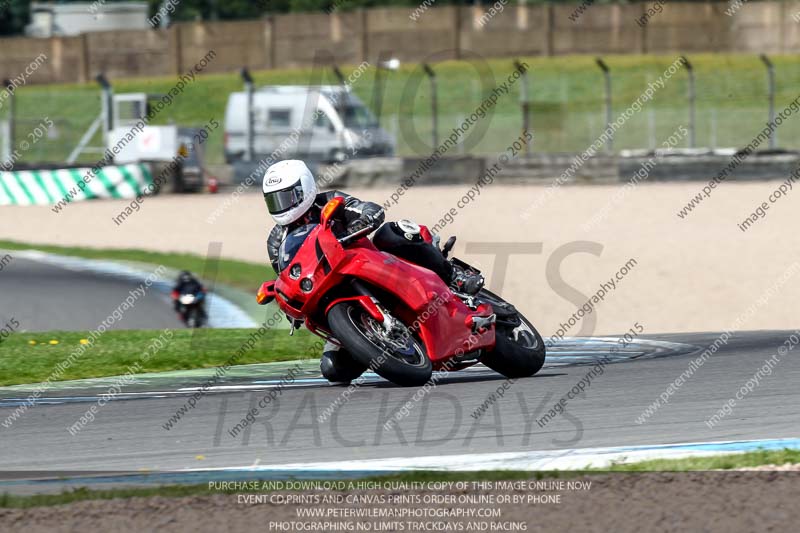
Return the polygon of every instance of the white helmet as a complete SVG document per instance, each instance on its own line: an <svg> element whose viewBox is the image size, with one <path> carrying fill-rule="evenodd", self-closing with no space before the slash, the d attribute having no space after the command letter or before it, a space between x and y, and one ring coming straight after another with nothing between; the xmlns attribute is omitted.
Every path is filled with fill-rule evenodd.
<svg viewBox="0 0 800 533"><path fill-rule="evenodd" d="M311 172L303 161L297 160L284 160L271 165L267 170L263 179L263 192L266 204L272 217L278 225L287 225L301 218L313 205L317 192L316 182Z"/></svg>

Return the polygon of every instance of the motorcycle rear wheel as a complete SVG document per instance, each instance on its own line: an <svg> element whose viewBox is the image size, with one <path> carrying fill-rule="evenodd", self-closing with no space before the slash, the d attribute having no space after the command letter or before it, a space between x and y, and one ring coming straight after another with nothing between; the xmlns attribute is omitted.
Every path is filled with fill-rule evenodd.
<svg viewBox="0 0 800 533"><path fill-rule="evenodd" d="M479 359L484 365L509 378L519 378L533 376L542 368L546 357L546 346L541 336L532 324L520 313L514 309L513 315L503 317L498 312L498 322L495 327L495 348ZM483 301L507 304L502 298L484 289L480 293L478 298ZM514 326L503 323L517 319L520 323Z"/></svg>
<svg viewBox="0 0 800 533"><path fill-rule="evenodd" d="M383 329L382 325L376 321L359 305L348 300L333 306L328 313L327 318L332 332L356 361L366 366L382 377L400 386L420 386L428 382L432 374L432 364L427 355L424 344L412 334L403 339L390 338Z"/></svg>

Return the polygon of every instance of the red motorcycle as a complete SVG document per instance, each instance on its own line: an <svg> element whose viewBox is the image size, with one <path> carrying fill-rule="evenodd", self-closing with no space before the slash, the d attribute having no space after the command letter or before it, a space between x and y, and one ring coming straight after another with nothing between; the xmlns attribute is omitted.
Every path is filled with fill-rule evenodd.
<svg viewBox="0 0 800 533"><path fill-rule="evenodd" d="M303 324L313 333L344 348L354 360L354 366L362 372L368 368L391 382L403 386L420 386L430 380L433 370L458 370L480 362L506 376L514 378L531 376L540 370L545 360L545 345L540 335L529 321L511 305L484 288L474 296L453 293L441 278L432 271L377 249L367 237L369 228L338 239L336 232L336 216L344 203L342 198L334 198L323 208L319 224L309 224L290 231L282 243L279 255L280 274L276 280L263 283L257 294L257 302L263 305L275 299L290 321L292 330ZM432 239L428 229L421 226L423 238L430 243ZM452 237L442 250L447 255L455 242Z"/></svg>

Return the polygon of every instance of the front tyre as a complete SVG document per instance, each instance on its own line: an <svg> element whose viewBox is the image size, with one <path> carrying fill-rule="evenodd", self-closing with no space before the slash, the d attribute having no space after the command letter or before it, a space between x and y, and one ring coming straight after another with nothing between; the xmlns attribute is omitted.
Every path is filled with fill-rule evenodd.
<svg viewBox="0 0 800 533"><path fill-rule="evenodd" d="M192 328L196 328L200 327L199 324L199 314L197 310L196 306L190 306L186 312L186 319L185 319L187 327Z"/></svg>
<svg viewBox="0 0 800 533"><path fill-rule="evenodd" d="M411 334L407 327L394 318L396 326L387 332L383 325L371 317L359 304L346 300L332 307L327 316L331 331L357 362L368 367L382 377L400 386L420 386L428 382L432 374L432 364L421 341Z"/></svg>

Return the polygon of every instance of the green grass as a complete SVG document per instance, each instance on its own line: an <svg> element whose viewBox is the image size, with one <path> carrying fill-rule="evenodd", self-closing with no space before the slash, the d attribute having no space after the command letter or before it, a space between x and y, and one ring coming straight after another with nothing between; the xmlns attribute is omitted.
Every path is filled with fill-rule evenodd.
<svg viewBox="0 0 800 533"><path fill-rule="evenodd" d="M800 463L800 450L783 450L773 451L763 450L749 453L673 460L660 460L613 466L605 469L593 469L581 471L546 471L542 472L510 471L447 472L431 471L420 471L364 478L359 481L429 482L434 481L488 481L559 478L573 478L579 476L615 473L676 472L692 471L723 470L772 464ZM6 494L0 495L0 508L26 508L66 504L78 501L117 499L154 496L173 497L254 492L262 493L266 490L212 490L207 484L197 485L176 485L156 487L97 490L82 488L51 495L18 496Z"/></svg>
<svg viewBox="0 0 800 533"><path fill-rule="evenodd" d="M197 484L193 485L173 485L153 487L95 490L81 488L63 492L59 494L48 494L28 496L18 496L5 493L0 495L0 508L28 508L66 504L79 501L92 500L125 499L124 498L157 496L164 497L176 497L223 494L260 493L268 492L264 490L209 489L208 484ZM538 475L521 471L451 472L420 471L361 478L356 481L397 482L460 481L489 481L526 479L542 477L558 477L563 473L551 472Z"/></svg>
<svg viewBox="0 0 800 533"><path fill-rule="evenodd" d="M218 263L208 265L205 258L192 254L37 245L0 240L0 249L13 250L35 250L85 258L130 261L190 270L205 280L215 279L218 283L238 288L253 294L264 280L274 278L274 272L269 266L222 258ZM0 344L0 386L38 382L48 378L57 364L62 361L88 337L88 332L15 333ZM253 330L247 329L204 329L194 333L202 340L192 343L192 330L175 330L170 344L144 365L141 372L151 372L214 367L223 363L242 345ZM140 360L143 351L153 339L160 335L160 331L109 331L102 335L77 363L73 365L61 376L62 380L120 375L127 371L128 366ZM265 334L256 345L239 360L239 364L292 360L305 352L317 339L304 330L290 338L284 329L276 329ZM58 344L49 344L49 340L57 340Z"/></svg>
<svg viewBox="0 0 800 533"><path fill-rule="evenodd" d="M773 464L781 465L786 463L795 464L800 463L800 450L784 449L782 450L760 450L748 453L665 460L654 460L628 464L616 464L605 471L625 472L669 471L674 472L716 470L727 470Z"/></svg>
<svg viewBox="0 0 800 533"><path fill-rule="evenodd" d="M47 506L60 505L89 500L102 500L157 496L164 497L178 497L211 494L203 491L203 485L188 485L184 486L174 486L128 489L93 490L81 488L58 494L53 494L26 496L18 496L5 493L0 496L0 508L17 508L22 509ZM219 493L226 493L226 491L219 491Z"/></svg>
<svg viewBox="0 0 800 533"><path fill-rule="evenodd" d="M172 336L167 345L142 364L142 356L151 342L162 334L162 330L112 330L103 334L60 376L61 380L124 375L132 364L141 363L141 372L157 372L215 367L224 364L248 339L255 329L206 329L196 330L172 330ZM88 332L51 331L14 333L0 343L0 386L42 382L50 376L56 366L81 346L81 339L88 339ZM262 363L298 359L308 352L319 339L302 329L290 338L285 330L269 330L258 340L253 348L247 351L237 360L236 364Z"/></svg>
<svg viewBox="0 0 800 533"><path fill-rule="evenodd" d="M217 262L210 262L204 257L195 254L155 252L136 249L106 249L82 247L72 247L38 244L30 244L4 240L0 240L0 249L12 250L38 250L51 253L94 259L132 261L164 266L178 270L189 270L206 281L215 280L219 283L235 287L254 294L264 280L274 279L275 274L271 266L230 259L221 259Z"/></svg>
<svg viewBox="0 0 800 533"><path fill-rule="evenodd" d="M604 124L602 78L593 56L523 57L531 68L529 98L532 102L532 120L536 151L581 151L599 135ZM756 56L739 54L700 54L690 56L697 75L698 145L743 146L762 128L767 116L767 85L764 67ZM99 111L99 92L95 83L21 87L17 92L18 133L22 136L47 116L56 122L56 130L25 153L23 161L63 160ZM387 74L382 124L398 136L400 155L416 154L430 139L430 89L426 79L416 64L403 64L399 70ZM474 61L448 61L436 64L439 95L440 137L473 111L482 98L513 71L511 58ZM617 133L615 149L647 147L651 143L660 144L680 124L687 124L687 74L682 70L670 79L649 104ZM222 123L228 94L243 89L238 73L203 75L153 121L161 125L173 120L182 125L204 126L213 117ZM614 113L620 113L676 59L677 55L620 55L603 57L612 69ZM519 106L521 85L518 81L507 95L501 97L484 133L476 135L466 148L468 152L490 154L502 150L513 141L521 127ZM253 72L256 85L337 83L330 69L305 68ZM798 95L800 84L800 55L772 56L776 66L778 111ZM112 80L116 93L133 92L167 93L176 81L174 77ZM375 69L368 69L353 85L353 89L371 108L375 99ZM800 119L793 117L779 127L780 146L800 148ZM222 126L212 133L206 146L207 158L212 164L222 162ZM88 154L82 159L89 163L97 158ZM345 77L356 67L343 67ZM100 145L99 134L93 144Z"/></svg>

